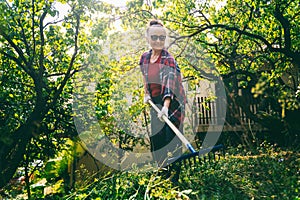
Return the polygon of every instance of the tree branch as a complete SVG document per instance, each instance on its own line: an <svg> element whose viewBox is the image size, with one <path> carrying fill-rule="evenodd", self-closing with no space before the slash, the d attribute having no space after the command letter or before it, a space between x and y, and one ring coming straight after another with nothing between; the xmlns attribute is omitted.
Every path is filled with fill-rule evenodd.
<svg viewBox="0 0 300 200"><path fill-rule="evenodd" d="M80 24L80 17L78 13L75 13L76 21L75 33L74 38L74 51L66 73L65 74L64 78L61 83L59 87L55 92L52 103L52 107L55 104L59 96L63 90L64 87L69 79L75 72L71 73L74 66L75 59L78 53L78 39Z"/></svg>
<svg viewBox="0 0 300 200"><path fill-rule="evenodd" d="M57 24L64 21L66 19L62 19L60 20L46 23L43 28L46 28L47 26Z"/></svg>
<svg viewBox="0 0 300 200"><path fill-rule="evenodd" d="M27 61L22 50L17 46L7 34L5 34L4 30L5 29L1 27L0 30L0 35L2 35L5 39L12 47L18 54L19 56L25 64L26 65L27 65Z"/></svg>
<svg viewBox="0 0 300 200"><path fill-rule="evenodd" d="M36 53L36 46L35 31L35 20L34 22L35 11L34 2L35 4L34 0L32 0L32 20L31 18L32 22L32 29L31 27L32 33L33 49L33 54L31 58L30 63L33 63L34 61L34 60Z"/></svg>
<svg viewBox="0 0 300 200"><path fill-rule="evenodd" d="M284 38L285 44L284 49L287 49L285 50L290 51L291 45L291 39L290 28L290 24L288 20L284 17L282 12L280 11L279 4L276 4L275 10L274 13L275 18L279 21L282 26L282 27L284 31Z"/></svg>
<svg viewBox="0 0 300 200"><path fill-rule="evenodd" d="M17 58L7 53L2 50L0 52L1 53L11 59L16 62L16 64L20 66L28 75L29 73L24 66L21 61Z"/></svg>
<svg viewBox="0 0 300 200"><path fill-rule="evenodd" d="M299 55L299 52L294 52L288 51L284 48L277 48L273 47L271 43L269 42L263 37L259 35L248 32L246 30L242 30L236 27L228 26L230 25L219 24L215 24L213 25L209 25L197 30L193 33L188 35L182 36L181 37L183 38L188 37L192 37L206 30L211 29L217 28L221 28L226 30L235 31L238 33L248 36L254 39L256 39L264 43L271 52L277 52L285 54L285 55L294 59L297 59Z"/></svg>
<svg viewBox="0 0 300 200"><path fill-rule="evenodd" d="M41 46L39 58L39 75L42 76L45 70L44 67L44 44L45 46L44 31L43 22L48 12L48 7L47 7L41 16L39 25L40 33Z"/></svg>

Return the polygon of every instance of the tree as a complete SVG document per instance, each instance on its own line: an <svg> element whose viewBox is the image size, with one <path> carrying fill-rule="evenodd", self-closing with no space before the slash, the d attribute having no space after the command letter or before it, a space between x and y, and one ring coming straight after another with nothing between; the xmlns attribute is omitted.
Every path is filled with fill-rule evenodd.
<svg viewBox="0 0 300 200"><path fill-rule="evenodd" d="M0 130L1 138L0 143L1 147L0 156L0 188L4 187L13 176L16 170L23 160L29 145L36 146L36 150L41 150L49 156L54 155L53 151L59 147L59 138L72 136L75 132L71 117L71 97L72 87L70 83L72 76L80 69L86 65L85 59L89 46L86 33L82 31L85 23L87 21L86 14L93 4L88 1L82 2L72 1L68 2L70 10L67 15L61 18L57 17L59 13L55 5L60 2L49 1L35 1L21 0L12 2L0 1L0 58L1 71L0 90L0 117L1 125ZM66 4L65 0L60 3Z"/></svg>
<svg viewBox="0 0 300 200"><path fill-rule="evenodd" d="M192 51L182 48L186 52L179 56L184 57L188 56L196 58L191 65L203 74L204 65L196 61L211 57L215 67L215 72L219 73L227 85L228 95L238 106L242 107L248 117L270 129L275 138L281 136L279 141L287 135L291 136L292 142L299 133L299 127L294 119L299 113L299 68L300 64L299 37L299 4L293 1L231 1L225 3L221 1L190 1L180 0L171 2L158 0L151 3L149 10L160 14L156 16L166 22L166 26L179 33L177 41L186 39L186 43L191 42L198 50ZM254 113L247 107L250 97L263 100L272 110L267 112L261 107L258 113ZM238 95L241 90L243 95Z"/></svg>

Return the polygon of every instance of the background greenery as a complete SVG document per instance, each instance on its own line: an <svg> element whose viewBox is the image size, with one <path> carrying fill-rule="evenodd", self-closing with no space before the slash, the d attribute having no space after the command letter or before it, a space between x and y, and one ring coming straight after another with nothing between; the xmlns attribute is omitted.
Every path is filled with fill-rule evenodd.
<svg viewBox="0 0 300 200"><path fill-rule="evenodd" d="M189 199L299 199L299 132L300 94L299 90L300 46L300 23L299 2L288 0L283 1L271 0L198 1L180 0L169 1L159 0L148 1L136 0L128 1L126 7L122 8L98 1L88 0L52 1L0 0L0 189L1 197L11 199L19 198L80 199ZM229 110L231 115L236 114L235 106L241 107L248 117L269 130L257 133L249 131L222 134L220 141L226 146L227 155L218 162L208 162L185 170L176 186L160 178L155 170L147 174L117 172L113 170L106 170L91 176L83 165L76 173L80 176L75 183L70 183L70 163L78 157L75 143L78 139L73 119L83 110L90 114L95 113L102 130L99 137L108 136L113 145L132 152L136 147L148 147L148 142L135 136L133 127L140 127L145 132L142 112L145 106L142 102L143 94L142 84L137 79L125 80L126 74L135 72L141 53L149 48L144 41L144 31L148 21L153 18L161 19L170 31L171 49L179 64L185 77L193 77L194 83L202 79L221 77L226 86L228 101L233 103ZM92 102L92 107L86 103L77 111L72 110L75 94L87 94L86 83L96 83L95 95L80 99L80 95L76 96L82 102ZM257 99L269 109L261 107L258 113L253 113L247 106L251 97ZM126 119L128 129L115 128L119 118ZM129 108L123 98L128 94L133 98ZM44 194L45 186L51 186L52 194ZM123 32L116 28L116 21L123 28ZM122 81L129 82L128 87L123 87ZM88 123L89 119L82 117L82 123ZM63 6L67 6L68 10L58 9ZM37 184L42 180L47 180L44 184Z"/></svg>

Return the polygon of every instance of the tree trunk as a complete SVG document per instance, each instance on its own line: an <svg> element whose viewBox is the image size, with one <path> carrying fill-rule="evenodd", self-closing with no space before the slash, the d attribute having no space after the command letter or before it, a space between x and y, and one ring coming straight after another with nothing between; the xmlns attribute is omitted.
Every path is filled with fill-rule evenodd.
<svg viewBox="0 0 300 200"><path fill-rule="evenodd" d="M26 147L29 142L33 136L39 134L39 127L41 123L44 116L45 110L45 104L39 103L39 106L36 106L36 108L32 113L31 117L29 117L26 123L22 125L15 131L11 135L15 138L13 143L8 145L4 152L0 152L0 161L1 159L0 168L0 188L3 188L13 177L19 165L24 158L24 154L26 153Z"/></svg>

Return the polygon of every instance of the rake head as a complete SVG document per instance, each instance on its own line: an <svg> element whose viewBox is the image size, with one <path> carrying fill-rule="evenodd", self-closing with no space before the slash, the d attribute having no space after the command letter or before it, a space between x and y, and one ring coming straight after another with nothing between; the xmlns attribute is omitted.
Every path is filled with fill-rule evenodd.
<svg viewBox="0 0 300 200"><path fill-rule="evenodd" d="M179 157L173 158L171 158L167 161L171 164L168 166L172 167L172 165L178 165L179 163L185 167L186 168L197 165L202 163L214 161L218 161L222 156L225 156L225 149L224 145L220 144L212 147L203 149L195 152L185 154Z"/></svg>

